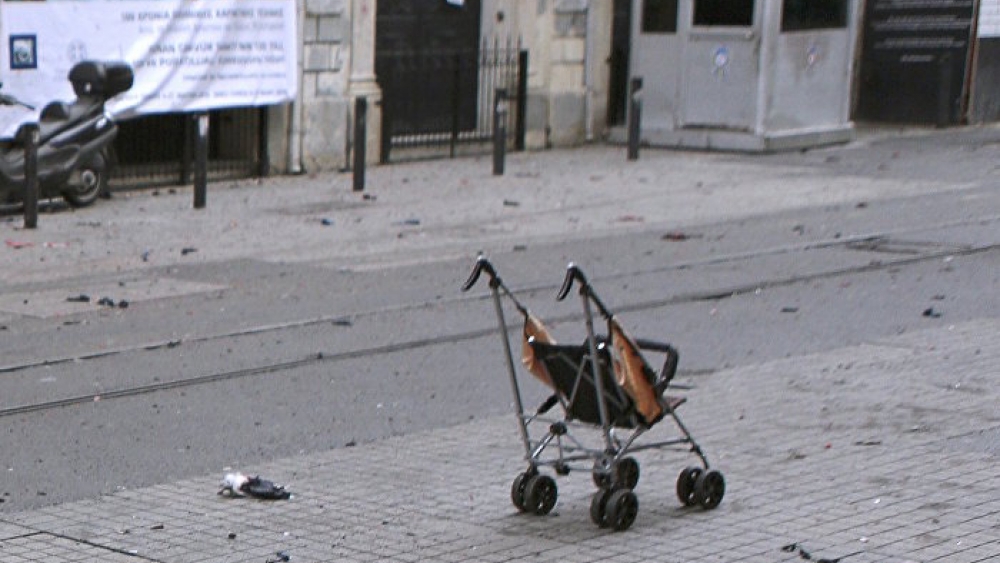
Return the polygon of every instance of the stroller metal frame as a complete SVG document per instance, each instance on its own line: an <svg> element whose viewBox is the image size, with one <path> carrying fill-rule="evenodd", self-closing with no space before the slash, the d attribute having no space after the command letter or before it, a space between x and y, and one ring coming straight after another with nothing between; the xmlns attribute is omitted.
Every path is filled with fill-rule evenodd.
<svg viewBox="0 0 1000 563"><path fill-rule="evenodd" d="M486 257L480 255L462 291L470 290L486 272L496 315L528 469L516 477L511 488L512 503L522 512L544 515L550 512L557 501L556 481L538 470L550 466L558 476L577 470L589 471L598 490L592 498L590 514L595 524L617 530L629 529L636 517L639 504L633 491L639 479L639 464L630 454L645 450L684 446L699 459L700 465L686 466L677 479L676 488L681 504L713 509L721 502L726 487L722 474L711 467L705 454L676 413L685 398L664 396L677 367L678 354L670 344L628 337L612 312L602 302L580 268L570 263L556 300L563 301L578 283L586 329L586 340L583 346L555 345L538 320L515 298ZM506 296L525 318L523 362L527 370L556 391L533 412L526 414L502 302ZM636 441L664 417L672 418L681 435L644 444ZM659 376L653 372L637 350L653 350L667 355ZM601 446L587 445L573 433L588 426L600 428ZM597 335L594 326L594 307L609 327L607 340ZM543 437L532 440L531 429L537 424L548 424ZM564 417L545 416L557 404L564 410ZM629 430L628 436L620 437L617 430Z"/></svg>

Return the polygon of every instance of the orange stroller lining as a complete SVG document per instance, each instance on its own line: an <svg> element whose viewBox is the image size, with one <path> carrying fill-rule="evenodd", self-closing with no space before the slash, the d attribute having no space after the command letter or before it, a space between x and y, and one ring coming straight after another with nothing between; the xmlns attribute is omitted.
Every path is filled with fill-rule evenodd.
<svg viewBox="0 0 1000 563"><path fill-rule="evenodd" d="M523 331L522 362L526 369L546 385L554 390L558 390L543 362L537 358L531 342L537 342L545 344L556 344L555 340L541 321L528 311L525 315L525 322Z"/></svg>
<svg viewBox="0 0 1000 563"><path fill-rule="evenodd" d="M647 425L652 425L662 417L663 410L654 388L647 375L650 370L639 351L638 347L613 316L609 321L609 327L613 352L613 366L617 384L622 387L635 404L636 411L642 416Z"/></svg>

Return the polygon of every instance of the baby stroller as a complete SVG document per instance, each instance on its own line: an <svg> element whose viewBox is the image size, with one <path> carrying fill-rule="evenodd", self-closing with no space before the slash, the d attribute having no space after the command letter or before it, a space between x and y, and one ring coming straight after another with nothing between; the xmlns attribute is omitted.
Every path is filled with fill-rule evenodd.
<svg viewBox="0 0 1000 563"><path fill-rule="evenodd" d="M686 399L664 395L677 369L678 353L671 345L630 337L613 314L600 300L580 268L570 263L557 299L564 300L575 283L579 283L587 334L584 344L557 344L543 324L513 296L487 258L480 256L462 291L471 289L484 271L488 276L509 372L518 422L528 468L513 480L510 499L518 511L540 515L548 514L557 502L556 480L539 470L550 466L556 475L567 475L573 470L589 471L598 490L592 497L589 516L596 525L619 531L629 529L638 514L638 501L634 491L639 479L639 464L631 454L644 450L683 446L702 462L683 469L676 482L676 492L683 505L713 509L719 505L726 490L722 473L711 468L705 454L678 417L676 410ZM501 296L509 298L524 317L522 359L524 368L554 392L531 414L525 413L502 304ZM674 420L680 435L642 444L637 440L664 418ZM660 373L654 372L640 353L640 349L661 353L666 357ZM594 328L594 307L607 324L607 336L598 335ZM585 441L580 430L600 429L599 443ZM542 425L543 437L533 439L530 432ZM562 416L546 416L557 405L561 407Z"/></svg>

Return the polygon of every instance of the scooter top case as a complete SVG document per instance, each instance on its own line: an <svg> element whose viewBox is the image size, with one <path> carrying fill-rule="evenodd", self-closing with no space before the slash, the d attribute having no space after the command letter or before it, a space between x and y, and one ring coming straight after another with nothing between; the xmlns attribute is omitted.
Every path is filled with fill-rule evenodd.
<svg viewBox="0 0 1000 563"><path fill-rule="evenodd" d="M134 72L128 63L113 62L84 61L73 66L67 76L73 86L77 99L70 103L57 101L46 104L40 115L40 142L45 142L84 119L102 114L104 103L110 98L131 88L134 81Z"/></svg>

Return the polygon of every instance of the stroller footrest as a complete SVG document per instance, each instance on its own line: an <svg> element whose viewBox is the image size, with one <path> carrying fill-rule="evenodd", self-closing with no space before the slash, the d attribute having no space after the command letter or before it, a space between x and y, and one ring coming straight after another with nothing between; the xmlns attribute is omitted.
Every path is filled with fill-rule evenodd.
<svg viewBox="0 0 1000 563"><path fill-rule="evenodd" d="M670 396L663 396L663 403L665 408L670 411L674 411L688 400L684 397Z"/></svg>

